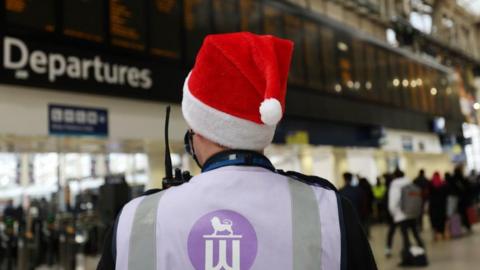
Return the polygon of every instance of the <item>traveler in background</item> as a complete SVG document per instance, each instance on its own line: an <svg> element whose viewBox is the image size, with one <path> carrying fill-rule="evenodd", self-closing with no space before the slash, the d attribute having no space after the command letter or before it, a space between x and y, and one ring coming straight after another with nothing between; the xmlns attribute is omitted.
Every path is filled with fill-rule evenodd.
<svg viewBox="0 0 480 270"><path fill-rule="evenodd" d="M406 178L403 172L397 169L394 173L394 179L390 186L389 195L389 200L388 204L390 213L391 213L395 223L400 226L403 240L402 257L402 262L410 254L412 245L411 245L409 237L409 231L411 231L419 247L424 248L424 244L417 230L416 222L417 216L408 214L403 206L405 204L404 200L413 200L409 197L405 197L405 193L404 189L409 185L414 186L410 180ZM420 210L421 204L421 198L418 198L419 202L418 206L418 210ZM421 193L416 196L421 196ZM408 192L409 195L411 192Z"/></svg>
<svg viewBox="0 0 480 270"><path fill-rule="evenodd" d="M451 192L450 191L451 187L453 183L452 182L452 177L451 173L447 172L444 175L444 181L447 188L447 191Z"/></svg>
<svg viewBox="0 0 480 270"><path fill-rule="evenodd" d="M468 179L472 188L472 195L473 203L478 203L480 200L480 174L477 174L476 170L471 170L470 174L469 179Z"/></svg>
<svg viewBox="0 0 480 270"><path fill-rule="evenodd" d="M457 193L458 199L458 214L460 215L463 226L467 229L468 232L471 232L471 225L469 221L467 212L468 208L472 206L473 202L472 189L470 184L468 180L464 176L462 167L456 167L454 171L453 180L452 182L454 186L453 191Z"/></svg>
<svg viewBox="0 0 480 270"><path fill-rule="evenodd" d="M373 213L374 195L372 190L372 186L369 181L365 178L364 177L360 177L359 183L359 187L363 190L364 198L364 207L363 211L360 216L362 224L368 237L370 237L370 226L372 214Z"/></svg>
<svg viewBox="0 0 480 270"><path fill-rule="evenodd" d="M388 227L386 243L385 254L387 258L391 257L392 253L393 239L395 231L396 231L397 225L394 221L392 215L388 209L389 196L389 192L391 185L391 184L394 179L393 174L387 173L385 174L384 174L386 189L384 203L386 206L386 215L387 219Z"/></svg>
<svg viewBox="0 0 480 270"><path fill-rule="evenodd" d="M446 224L445 238L449 239L452 237L459 237L461 234L461 219L458 213L458 208L459 192L452 175L448 171L445 175L445 181L446 185L445 186L447 199L446 216L447 217Z"/></svg>
<svg viewBox="0 0 480 270"><path fill-rule="evenodd" d="M361 220L362 213L364 213L366 208L365 201L365 195L362 189L358 186L358 181L351 173L347 172L343 174L345 184L339 191L341 195L350 201L356 211L357 215Z"/></svg>
<svg viewBox="0 0 480 270"><path fill-rule="evenodd" d="M381 223L384 222L385 218L385 202L386 186L382 181L380 177L377 177L377 182L375 183L377 184L372 187L373 194L375 201L375 217L376 221Z"/></svg>
<svg viewBox="0 0 480 270"><path fill-rule="evenodd" d="M427 178L426 178L424 169L420 169L418 176L414 179L413 183L418 186L421 190L422 194L422 214L418 217L417 221L417 225L418 225L421 232L423 229L423 214L425 211L425 206L428 201L430 187L430 183Z"/></svg>
<svg viewBox="0 0 480 270"><path fill-rule="evenodd" d="M8 200L7 203L6 207L4 208L3 215L3 220L5 221L7 218L16 219L16 211L13 205L13 200Z"/></svg>
<svg viewBox="0 0 480 270"><path fill-rule="evenodd" d="M447 217L446 215L447 211L447 190L446 185L439 172L435 172L432 178L430 186L429 209L429 216L431 224L433 229L434 239L436 241L443 239L445 236L446 221Z"/></svg>
<svg viewBox="0 0 480 270"><path fill-rule="evenodd" d="M478 176L476 170L474 169L470 171L470 176L469 174L468 179L471 185L476 185L478 180Z"/></svg>

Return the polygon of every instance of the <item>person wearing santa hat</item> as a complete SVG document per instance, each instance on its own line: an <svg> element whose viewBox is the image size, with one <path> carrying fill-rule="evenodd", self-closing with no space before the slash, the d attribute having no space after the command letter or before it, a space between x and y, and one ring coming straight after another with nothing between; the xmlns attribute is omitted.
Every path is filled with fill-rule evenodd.
<svg viewBox="0 0 480 270"><path fill-rule="evenodd" d="M293 42L268 35L259 35L244 32L207 36L197 56L195 64L185 81L183 89L182 112L190 128L185 135L187 150L202 169L202 173L183 185L137 198L126 205L119 216L113 233L107 244L98 269L183 269L209 270L220 269L243 270L251 269L322 270L376 269L376 265L368 242L351 205L339 195L334 186L321 178L277 170L262 152L272 141L276 127L285 112L285 101L288 75L293 48Z"/></svg>

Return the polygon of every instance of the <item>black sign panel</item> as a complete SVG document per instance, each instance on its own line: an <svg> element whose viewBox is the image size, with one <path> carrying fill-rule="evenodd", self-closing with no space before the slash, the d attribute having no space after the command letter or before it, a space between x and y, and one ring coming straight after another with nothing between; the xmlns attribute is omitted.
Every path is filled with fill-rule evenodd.
<svg viewBox="0 0 480 270"><path fill-rule="evenodd" d="M55 0L5 0L5 6L7 23L13 25L51 32L55 31Z"/></svg>
<svg viewBox="0 0 480 270"><path fill-rule="evenodd" d="M88 40L88 41L101 42L104 40L105 32L104 21L104 5L105 1L93 0L63 0L63 24L64 26L63 33L68 36Z"/></svg>
<svg viewBox="0 0 480 270"><path fill-rule="evenodd" d="M111 43L116 46L126 48L137 50L141 51L145 49L146 38L146 15L144 2L136 0L109 0L110 4L109 8L110 14L110 27Z"/></svg>
<svg viewBox="0 0 480 270"><path fill-rule="evenodd" d="M150 49L151 53L158 56L176 59L180 59L181 49L180 37L181 29L181 9L179 0L149 0L150 28Z"/></svg>
<svg viewBox="0 0 480 270"><path fill-rule="evenodd" d="M11 36L0 36L1 40L0 75L1 82L65 90L70 90L98 94L120 96L125 96L142 99L180 101L183 83L185 76L180 69L167 65L160 64L147 58L134 60L105 52L81 50L46 42L31 41L25 37Z"/></svg>

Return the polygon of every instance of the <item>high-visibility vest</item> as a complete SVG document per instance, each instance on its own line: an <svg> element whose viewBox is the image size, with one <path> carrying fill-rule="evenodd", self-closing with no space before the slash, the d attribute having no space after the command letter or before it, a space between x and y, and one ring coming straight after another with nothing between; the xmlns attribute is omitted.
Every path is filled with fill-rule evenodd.
<svg viewBox="0 0 480 270"><path fill-rule="evenodd" d="M252 269L263 270L267 269L306 270L341 270L343 257L341 209L336 191L313 185L309 185L260 167L228 166L207 172L195 177L188 183L151 195L137 198L126 205L119 216L116 232L116 269L200 270L241 270Z"/></svg>
<svg viewBox="0 0 480 270"><path fill-rule="evenodd" d="M375 199L379 200L383 199L386 193L386 187L383 183L382 185L375 185L372 187L372 191L374 195Z"/></svg>

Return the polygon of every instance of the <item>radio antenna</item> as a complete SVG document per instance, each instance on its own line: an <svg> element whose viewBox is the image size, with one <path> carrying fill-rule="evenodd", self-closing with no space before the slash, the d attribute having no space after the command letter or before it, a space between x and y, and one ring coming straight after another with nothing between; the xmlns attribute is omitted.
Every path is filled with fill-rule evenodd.
<svg viewBox="0 0 480 270"><path fill-rule="evenodd" d="M165 131L165 174L165 178L168 179L173 179L172 166L169 143L169 126L170 110L170 106L167 106L166 111Z"/></svg>

